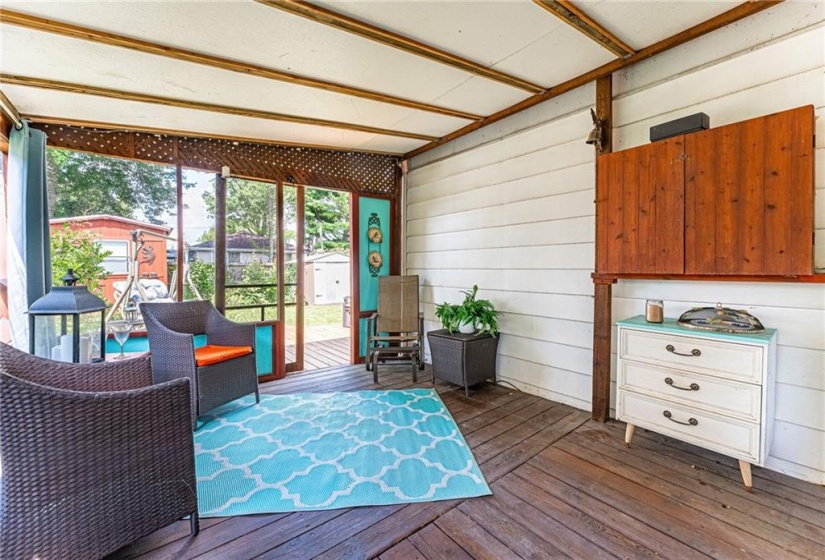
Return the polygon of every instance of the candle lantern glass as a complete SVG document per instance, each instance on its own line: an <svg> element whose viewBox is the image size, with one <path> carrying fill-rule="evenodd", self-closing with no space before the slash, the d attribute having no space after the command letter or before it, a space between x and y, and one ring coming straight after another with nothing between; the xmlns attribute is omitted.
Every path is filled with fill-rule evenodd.
<svg viewBox="0 0 825 560"><path fill-rule="evenodd" d="M35 301L28 309L30 353L43 357L62 361L80 363L96 362L105 360L105 302L89 292L86 286L75 285L76 280L65 280L70 274L64 277L64 286L54 286L49 293Z"/></svg>

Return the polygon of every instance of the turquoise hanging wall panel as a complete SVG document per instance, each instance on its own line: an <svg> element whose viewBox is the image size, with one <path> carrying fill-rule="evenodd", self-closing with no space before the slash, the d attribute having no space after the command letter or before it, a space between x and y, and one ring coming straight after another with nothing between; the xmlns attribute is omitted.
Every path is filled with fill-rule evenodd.
<svg viewBox="0 0 825 560"><path fill-rule="evenodd" d="M378 277L389 275L390 271L391 226L390 221L391 200L359 197L359 239L360 251L358 264L359 268L360 283L359 288L360 311L376 311L378 298ZM365 356L367 336L366 329L367 319L359 319L360 343L359 356Z"/></svg>

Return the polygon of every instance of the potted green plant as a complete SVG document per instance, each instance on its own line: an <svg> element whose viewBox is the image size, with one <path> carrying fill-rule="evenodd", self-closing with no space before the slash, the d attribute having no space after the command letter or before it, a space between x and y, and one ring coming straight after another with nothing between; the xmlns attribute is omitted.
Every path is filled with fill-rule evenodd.
<svg viewBox="0 0 825 560"><path fill-rule="evenodd" d="M478 286L474 284L473 289L461 292L466 296L461 304L454 304L444 303L436 306L435 315L441 322L444 328L453 333L457 331L463 334L488 334L495 337L499 331L497 320L502 312L495 310L494 306L488 299L477 299Z"/></svg>
<svg viewBox="0 0 825 560"><path fill-rule="evenodd" d="M477 298L478 286L474 285L472 290L462 292L465 296L461 304L444 303L436 306L435 314L445 329L428 332L428 338L433 368L433 384L436 378L464 386L465 394L469 396L469 386L491 379L495 382L496 376L496 356L499 330L498 319L501 314L489 300Z"/></svg>

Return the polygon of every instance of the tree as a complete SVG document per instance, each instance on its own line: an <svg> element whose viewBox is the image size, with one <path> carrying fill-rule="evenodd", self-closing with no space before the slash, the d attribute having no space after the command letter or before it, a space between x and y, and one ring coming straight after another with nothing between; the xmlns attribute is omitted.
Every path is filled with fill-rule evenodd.
<svg viewBox="0 0 825 560"><path fill-rule="evenodd" d="M52 285L62 285L61 279L70 268L79 279L80 283L86 285L90 291L102 298L101 281L108 277L107 271L101 266L105 258L110 255L111 251L104 251L93 233L78 227L73 227L69 224L64 224L61 228L53 230L50 235L51 256L52 264Z"/></svg>
<svg viewBox="0 0 825 560"><path fill-rule="evenodd" d="M346 193L307 187L305 191L305 250L312 252L337 251L346 252L349 248L349 198ZM276 186L272 184L233 178L227 182L227 209L226 224L227 234L246 232L272 240L274 246L276 230ZM284 212L287 217L297 215L297 188L286 188L284 195ZM215 193L208 191L202 195L211 218L215 215ZM201 241L214 240L214 227L202 234ZM294 233L289 227L284 236L286 241L294 240Z"/></svg>
<svg viewBox="0 0 825 560"><path fill-rule="evenodd" d="M161 224L164 213L176 211L175 169L171 167L85 153L51 148L47 150L47 160L50 209L53 217L67 217L96 214L109 214L136 219L144 219L150 223Z"/></svg>
<svg viewBox="0 0 825 560"><path fill-rule="evenodd" d="M305 218L306 222L305 237L306 250L313 252L327 252L331 251L348 252L349 248L349 198L346 193L334 191L317 189L305 189ZM295 189L290 189L291 196L295 198Z"/></svg>
<svg viewBox="0 0 825 560"><path fill-rule="evenodd" d="M226 201L227 211L226 222L227 234L242 232L247 232L254 235L272 238L275 221L276 186L272 184L233 178L227 181L227 194ZM214 219L215 213L215 196L214 189L203 194L204 201L210 216ZM214 239L214 227L203 234L201 240L209 240Z"/></svg>

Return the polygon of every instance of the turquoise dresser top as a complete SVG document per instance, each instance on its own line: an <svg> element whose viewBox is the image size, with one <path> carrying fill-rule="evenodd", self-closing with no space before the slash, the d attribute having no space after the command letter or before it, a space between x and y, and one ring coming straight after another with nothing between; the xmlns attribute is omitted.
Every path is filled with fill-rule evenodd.
<svg viewBox="0 0 825 560"><path fill-rule="evenodd" d="M761 333L749 333L745 334L725 333L721 333L683 327L678 324L676 319L670 318L665 318L663 323L660 324L647 322L642 314L634 317L618 321L616 324L620 326L635 328L642 327L650 331L674 334L698 336L713 339L764 344L768 343L776 335L777 329L767 328Z"/></svg>

